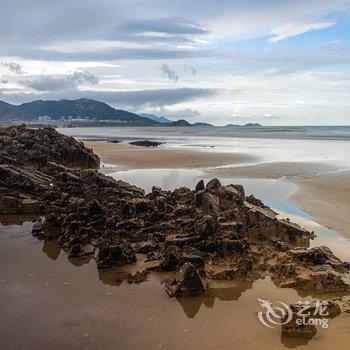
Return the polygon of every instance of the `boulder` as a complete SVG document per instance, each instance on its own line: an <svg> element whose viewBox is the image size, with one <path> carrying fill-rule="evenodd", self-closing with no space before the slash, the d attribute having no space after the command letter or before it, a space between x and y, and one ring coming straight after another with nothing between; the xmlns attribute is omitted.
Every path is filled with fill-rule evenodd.
<svg viewBox="0 0 350 350"><path fill-rule="evenodd" d="M196 184L195 189L196 192L201 191L205 189L205 185L203 180L201 180Z"/></svg>
<svg viewBox="0 0 350 350"><path fill-rule="evenodd" d="M133 250L127 247L123 247L122 245L110 245L103 248L100 248L97 259L98 267L101 268L109 268L115 266L123 266L123 265L135 263L137 259Z"/></svg>
<svg viewBox="0 0 350 350"><path fill-rule="evenodd" d="M221 182L216 178L211 179L208 183L207 182L206 189L210 191L214 191L218 190L221 186Z"/></svg>
<svg viewBox="0 0 350 350"><path fill-rule="evenodd" d="M207 192L203 194L202 201L202 209L204 213L209 214L218 214L220 210L219 204L220 205L218 197L210 193Z"/></svg>
<svg viewBox="0 0 350 350"><path fill-rule="evenodd" d="M20 204L20 211L24 213L33 213L37 214L39 211L39 200L35 199L26 198L22 200Z"/></svg>
<svg viewBox="0 0 350 350"><path fill-rule="evenodd" d="M163 142L159 142L147 140L142 140L144 141L135 141L128 143L131 145L146 147L157 147L165 143Z"/></svg>
<svg viewBox="0 0 350 350"><path fill-rule="evenodd" d="M0 199L0 214L4 214L15 213L19 211L20 205L19 199L11 196L1 196Z"/></svg>
<svg viewBox="0 0 350 350"><path fill-rule="evenodd" d="M165 287L166 291L170 297L196 296L205 293L206 289L197 270L195 268L191 263L185 263L181 268L176 278L165 283Z"/></svg>

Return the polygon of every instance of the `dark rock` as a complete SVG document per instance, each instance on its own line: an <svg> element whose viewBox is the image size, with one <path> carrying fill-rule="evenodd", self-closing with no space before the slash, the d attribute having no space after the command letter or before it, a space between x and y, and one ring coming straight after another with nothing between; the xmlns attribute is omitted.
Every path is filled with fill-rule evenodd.
<svg viewBox="0 0 350 350"><path fill-rule="evenodd" d="M113 143L117 144L122 142L122 141L114 139L110 140L107 140L108 143Z"/></svg>
<svg viewBox="0 0 350 350"><path fill-rule="evenodd" d="M164 144L164 142L160 142L145 140L141 141L134 141L129 143L129 144L137 146L148 147L156 147L160 145Z"/></svg>
<svg viewBox="0 0 350 350"><path fill-rule="evenodd" d="M214 178L208 182L206 186L206 189L209 190L215 191L219 189L221 186L221 182L216 178Z"/></svg>
<svg viewBox="0 0 350 350"><path fill-rule="evenodd" d="M98 260L97 260L99 268L109 268L115 266L122 266L128 264L135 263L137 259L133 250L128 248L121 245L111 245L106 247L99 250L98 256Z"/></svg>
<svg viewBox="0 0 350 350"><path fill-rule="evenodd" d="M166 291L170 297L176 296L178 297L185 296L196 296L205 293L206 289L204 285L198 272L192 264L186 263L180 269L178 277L172 280L165 283Z"/></svg>
<svg viewBox="0 0 350 350"><path fill-rule="evenodd" d="M18 199L18 198L13 197L9 196L1 196L0 199L0 214L3 214L16 213L19 211L20 203Z"/></svg>
<svg viewBox="0 0 350 350"><path fill-rule="evenodd" d="M95 200L90 203L89 204L89 216L99 215L103 213L103 210L100 204L97 200Z"/></svg>
<svg viewBox="0 0 350 350"><path fill-rule="evenodd" d="M218 214L220 210L219 204L220 205L218 197L210 193L204 193L202 199L202 209L204 213L209 214Z"/></svg>
<svg viewBox="0 0 350 350"><path fill-rule="evenodd" d="M197 192L205 189L205 185L203 180L201 180L196 184L195 189L196 193Z"/></svg>

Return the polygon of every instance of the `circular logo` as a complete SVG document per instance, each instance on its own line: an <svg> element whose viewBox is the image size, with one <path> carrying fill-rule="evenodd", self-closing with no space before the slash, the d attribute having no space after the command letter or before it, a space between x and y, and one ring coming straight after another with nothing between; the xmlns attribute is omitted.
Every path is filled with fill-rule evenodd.
<svg viewBox="0 0 350 350"><path fill-rule="evenodd" d="M271 328L277 325L286 324L290 322L293 316L292 311L288 305L282 302L278 303L282 306L273 306L271 301L258 298L259 304L266 310L258 312L258 318L261 323L265 326Z"/></svg>

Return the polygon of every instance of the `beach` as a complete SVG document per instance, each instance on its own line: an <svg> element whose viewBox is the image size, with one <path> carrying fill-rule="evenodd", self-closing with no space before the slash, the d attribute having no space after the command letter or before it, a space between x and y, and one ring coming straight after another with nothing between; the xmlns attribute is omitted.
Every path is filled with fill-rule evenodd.
<svg viewBox="0 0 350 350"><path fill-rule="evenodd" d="M103 163L117 165L122 168L130 169L165 168L200 168L239 163L244 162L253 161L254 157L241 154L234 154L224 153L202 150L198 150L179 148L175 148L151 147L149 148L137 146L133 146L126 143L120 143L118 144L99 141L93 142L84 142L86 146L94 150L95 153L99 155Z"/></svg>
<svg viewBox="0 0 350 350"><path fill-rule="evenodd" d="M259 160L259 156L246 153L232 153L216 151L215 148L173 148L169 147L151 148L132 146L125 142L117 144L103 141L85 141L85 145L95 151L104 163L113 164L123 169L150 169L154 168L161 169L177 168L184 169L199 168L204 170L203 176L208 179L215 177L221 178L272 179L287 179L296 186L295 191L288 196L287 200L309 213L314 220L320 224L335 230L344 236L350 238L350 218L347 214L350 210L350 173L346 171L339 172L340 164L330 164L326 162L281 162L263 162L256 164Z"/></svg>
<svg viewBox="0 0 350 350"><path fill-rule="evenodd" d="M66 129L64 134L75 133L75 139L48 128L35 130L20 126L2 130L4 164L0 164L0 249L1 299L5 301L1 313L6 322L0 327L2 342L7 349L68 348L111 348L136 349L175 348L192 349L194 344L202 349L277 349L304 346L308 349L347 349L349 330L350 241L347 234L348 186L349 172L341 169L347 162L347 152L340 153L347 141L331 141L332 147L322 140L264 139L204 136L201 131L185 136L186 131L149 136L150 129L127 130L102 128L98 138L91 129ZM334 302L336 310L328 328L306 326L299 335L290 337L287 329L278 322L271 327L264 325L258 316L265 310L262 301L270 301L272 305L306 303L313 299ZM148 140L166 142L158 147L132 146L129 141ZM18 151L22 143L35 146ZM121 139L120 144L106 141Z"/></svg>

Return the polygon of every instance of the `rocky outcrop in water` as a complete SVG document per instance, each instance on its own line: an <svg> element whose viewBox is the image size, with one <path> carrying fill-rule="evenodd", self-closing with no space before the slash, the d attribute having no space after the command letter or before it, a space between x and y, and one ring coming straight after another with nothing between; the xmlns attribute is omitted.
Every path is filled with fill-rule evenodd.
<svg viewBox="0 0 350 350"><path fill-rule="evenodd" d="M141 140L139 141L135 141L128 143L131 145L145 147L157 147L163 144L164 144L164 142L160 142L147 140Z"/></svg>
<svg viewBox="0 0 350 350"><path fill-rule="evenodd" d="M99 158L82 144L49 128L33 130L20 126L0 128L0 213L32 213L42 216L42 221L33 226L33 235L44 240L56 239L71 260L95 259L100 270L136 263L140 253L152 265L149 270L134 275L128 279L140 282L145 280L150 270L164 271L171 273L181 270L179 275L166 284L167 293L176 296L203 294L211 280L228 280L251 281L270 275L278 286L319 293L340 291L346 293L350 288L341 278L340 274L349 271L349 266L338 260L326 246L307 250L312 234L287 219L279 219L274 211L252 196L246 197L242 185L231 184L223 186L218 179L213 179L205 185L201 180L193 190L183 186L170 192L154 186L148 195L142 189L104 175L98 172Z"/></svg>

